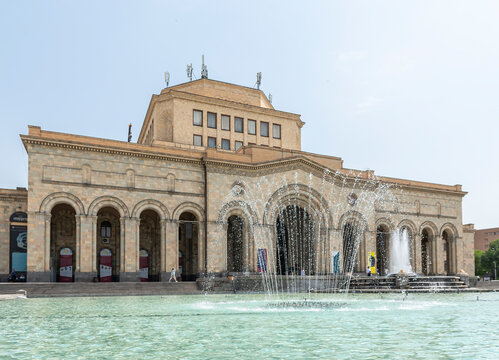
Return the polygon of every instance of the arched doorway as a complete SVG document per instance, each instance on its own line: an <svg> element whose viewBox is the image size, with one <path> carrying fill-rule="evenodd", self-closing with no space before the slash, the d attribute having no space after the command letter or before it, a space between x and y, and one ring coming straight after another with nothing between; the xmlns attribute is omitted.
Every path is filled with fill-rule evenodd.
<svg viewBox="0 0 499 360"><path fill-rule="evenodd" d="M194 214L190 212L183 212L179 218L179 247L178 245L179 253L179 259L178 276L183 281L194 281L199 273L199 252L198 241L199 227L198 220Z"/></svg>
<svg viewBox="0 0 499 360"><path fill-rule="evenodd" d="M431 230L426 228L422 230L421 237L421 253L422 271L424 275L428 275L433 272L432 267L432 241Z"/></svg>
<svg viewBox="0 0 499 360"><path fill-rule="evenodd" d="M280 213L277 219L276 224L277 239L276 244L276 265L277 273L283 275L300 274L303 269L306 275L310 275L314 274L314 255L315 233L314 222L311 216L303 208L296 205L288 205Z"/></svg>
<svg viewBox="0 0 499 360"><path fill-rule="evenodd" d="M227 272L244 272L244 250L243 231L243 227L244 227L242 218L235 215L233 215L228 218L227 225Z"/></svg>
<svg viewBox="0 0 499 360"><path fill-rule="evenodd" d="M442 233L443 248L444 254L443 253L444 263L444 270L447 275L449 275L455 273L454 265L453 260L453 237L449 230L444 230Z"/></svg>
<svg viewBox="0 0 499 360"><path fill-rule="evenodd" d="M52 208L51 215L50 260L50 279L52 282L67 281L74 281L74 276L76 265L76 226L75 209L71 206L67 204L57 204ZM61 267L62 268L62 278L61 275Z"/></svg>
<svg viewBox="0 0 499 360"><path fill-rule="evenodd" d="M160 281L161 263L161 239L160 216L153 210L144 210L140 215L140 226L139 233L140 243L139 247L143 254L147 254L143 258L142 262L147 265L147 270L143 270L141 265L141 271L144 275L147 271L147 277L143 280L154 281Z"/></svg>
<svg viewBox="0 0 499 360"><path fill-rule="evenodd" d="M103 278L107 279L107 269L109 265L108 259L103 256L111 256L110 266L111 264L111 279L116 282L120 280L120 215L117 210L111 207L103 207L97 214L97 239L96 250L98 274L97 273L99 279ZM102 252L105 248L106 252Z"/></svg>
<svg viewBox="0 0 499 360"><path fill-rule="evenodd" d="M389 247L390 233L389 228L385 225L380 225L377 227L376 240L376 270L378 274L383 276L389 273Z"/></svg>

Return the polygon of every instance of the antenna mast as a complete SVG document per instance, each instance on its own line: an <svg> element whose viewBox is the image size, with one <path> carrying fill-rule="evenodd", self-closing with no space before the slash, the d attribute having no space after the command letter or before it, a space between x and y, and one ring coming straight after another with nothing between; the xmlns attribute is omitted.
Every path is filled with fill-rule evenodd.
<svg viewBox="0 0 499 360"><path fill-rule="evenodd" d="M169 72L165 72L165 79L166 87L170 86L169 85L170 78L170 74Z"/></svg>
<svg viewBox="0 0 499 360"><path fill-rule="evenodd" d="M204 79L208 79L208 71L207 67L204 62L204 55L202 55L202 65L201 78Z"/></svg>
<svg viewBox="0 0 499 360"><path fill-rule="evenodd" d="M192 81L193 73L193 69L192 64L193 63L187 65L186 73L187 71L187 76L190 80L191 81Z"/></svg>
<svg viewBox="0 0 499 360"><path fill-rule="evenodd" d="M258 72L257 75L257 79L256 83L257 89L260 89L261 81L262 77L262 73L260 72Z"/></svg>

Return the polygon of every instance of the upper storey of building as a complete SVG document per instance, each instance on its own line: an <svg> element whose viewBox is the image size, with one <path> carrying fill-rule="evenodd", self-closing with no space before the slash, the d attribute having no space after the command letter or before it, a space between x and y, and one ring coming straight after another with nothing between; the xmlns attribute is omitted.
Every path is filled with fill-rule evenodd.
<svg viewBox="0 0 499 360"><path fill-rule="evenodd" d="M228 151L237 151L241 146L256 145L293 150L301 150L301 127L305 124L300 120L300 115L276 110L261 90L241 86L208 79L201 79L164 89L159 95L153 95L137 142L146 145L189 148L215 148Z"/></svg>

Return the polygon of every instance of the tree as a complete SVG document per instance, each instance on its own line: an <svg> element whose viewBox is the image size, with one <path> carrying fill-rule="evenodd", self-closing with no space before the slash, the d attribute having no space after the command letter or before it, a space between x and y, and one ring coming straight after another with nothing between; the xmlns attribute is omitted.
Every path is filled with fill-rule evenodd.
<svg viewBox="0 0 499 360"><path fill-rule="evenodd" d="M496 266L499 266L499 239L490 243L489 249L482 254L479 258L480 265L486 274L487 273L494 274L494 261L496 264ZM475 255L475 265L477 260Z"/></svg>
<svg viewBox="0 0 499 360"><path fill-rule="evenodd" d="M474 251L475 261L475 275L479 276L483 276L486 272L482 265L482 259L483 255L485 252L480 250L476 250Z"/></svg>

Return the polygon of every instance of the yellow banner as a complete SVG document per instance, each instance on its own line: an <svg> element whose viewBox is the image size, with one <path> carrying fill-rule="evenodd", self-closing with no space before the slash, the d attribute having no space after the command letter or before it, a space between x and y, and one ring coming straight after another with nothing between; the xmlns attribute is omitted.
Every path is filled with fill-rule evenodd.
<svg viewBox="0 0 499 360"><path fill-rule="evenodd" d="M371 275L376 273L376 257L374 252L368 252L367 267L370 268Z"/></svg>

